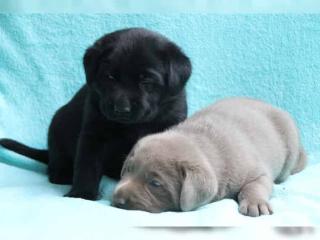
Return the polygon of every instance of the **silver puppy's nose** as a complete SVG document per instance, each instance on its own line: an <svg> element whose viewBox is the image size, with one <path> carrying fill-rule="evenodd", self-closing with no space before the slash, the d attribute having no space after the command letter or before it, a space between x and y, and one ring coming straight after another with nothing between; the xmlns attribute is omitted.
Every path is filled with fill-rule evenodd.
<svg viewBox="0 0 320 240"><path fill-rule="evenodd" d="M125 198L121 197L115 197L113 201L113 205L116 207L126 209L127 205L127 200Z"/></svg>

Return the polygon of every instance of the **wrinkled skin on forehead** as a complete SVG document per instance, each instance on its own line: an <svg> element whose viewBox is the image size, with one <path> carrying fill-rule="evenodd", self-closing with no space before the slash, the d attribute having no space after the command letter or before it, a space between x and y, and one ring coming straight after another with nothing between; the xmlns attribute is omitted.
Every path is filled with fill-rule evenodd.
<svg viewBox="0 0 320 240"><path fill-rule="evenodd" d="M149 153L145 149L141 149L141 151L131 151L124 164L122 171L122 177L116 191L117 193L117 197L122 197L126 198L126 202L125 206L119 206L128 209L137 209L152 212L175 211L179 211L180 207L179 205L182 177L183 179L183 173L175 161L166 156Z"/></svg>

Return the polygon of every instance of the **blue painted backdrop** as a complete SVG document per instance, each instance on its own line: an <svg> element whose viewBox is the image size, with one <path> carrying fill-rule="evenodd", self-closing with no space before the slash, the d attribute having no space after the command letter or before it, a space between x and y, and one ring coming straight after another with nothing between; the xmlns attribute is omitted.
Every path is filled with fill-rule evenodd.
<svg viewBox="0 0 320 240"><path fill-rule="evenodd" d="M169 12L173 13L180 12L199 12L222 13L320 13L320 4L319 0L93 0L21 0L0 0L0 11L15 12L48 12L55 13L59 12L78 13L82 12L89 13L95 12L122 13L143 13L160 12L165 13Z"/></svg>
<svg viewBox="0 0 320 240"><path fill-rule="evenodd" d="M45 147L47 129L51 118L57 108L66 103L85 81L82 63L82 57L85 49L103 34L122 28L135 26L144 27L160 32L179 44L190 57L193 64L193 73L188 86L188 99L191 113L223 97L240 95L258 98L284 108L292 114L299 124L305 146L309 152L319 150L320 140L320 82L320 15L218 15L202 14L192 15L188 14L172 15L125 14L75 15L62 14L52 15L45 14L15 15L0 15L0 137L11 137L36 147Z"/></svg>

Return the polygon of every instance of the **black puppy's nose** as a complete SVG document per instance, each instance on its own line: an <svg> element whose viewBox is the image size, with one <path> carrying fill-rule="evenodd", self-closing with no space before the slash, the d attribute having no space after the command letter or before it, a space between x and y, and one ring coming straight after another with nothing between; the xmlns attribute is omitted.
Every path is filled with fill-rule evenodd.
<svg viewBox="0 0 320 240"><path fill-rule="evenodd" d="M117 114L129 114L131 111L131 107L129 102L127 101L121 101L114 104L114 112Z"/></svg>

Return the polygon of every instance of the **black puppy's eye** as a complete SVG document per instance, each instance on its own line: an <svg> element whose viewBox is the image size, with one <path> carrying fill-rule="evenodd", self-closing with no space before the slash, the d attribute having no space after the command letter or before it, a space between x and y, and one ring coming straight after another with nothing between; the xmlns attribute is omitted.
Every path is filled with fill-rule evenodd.
<svg viewBox="0 0 320 240"><path fill-rule="evenodd" d="M106 77L108 80L114 80L115 79L114 76L110 75L112 74L107 74Z"/></svg>
<svg viewBox="0 0 320 240"><path fill-rule="evenodd" d="M155 86L155 84L150 81L144 81L140 83L140 86L147 91L151 91L154 90Z"/></svg>
<svg viewBox="0 0 320 240"><path fill-rule="evenodd" d="M153 91L155 87L155 86L154 82L152 78L147 76L143 74L140 74L139 79L140 77L140 84L141 88L147 91Z"/></svg>
<svg viewBox="0 0 320 240"><path fill-rule="evenodd" d="M149 185L153 187L157 188L162 186L160 182L154 179L153 179L149 181Z"/></svg>
<svg viewBox="0 0 320 240"><path fill-rule="evenodd" d="M141 75L140 73L139 78L142 82L146 77L146 75L142 74Z"/></svg>

